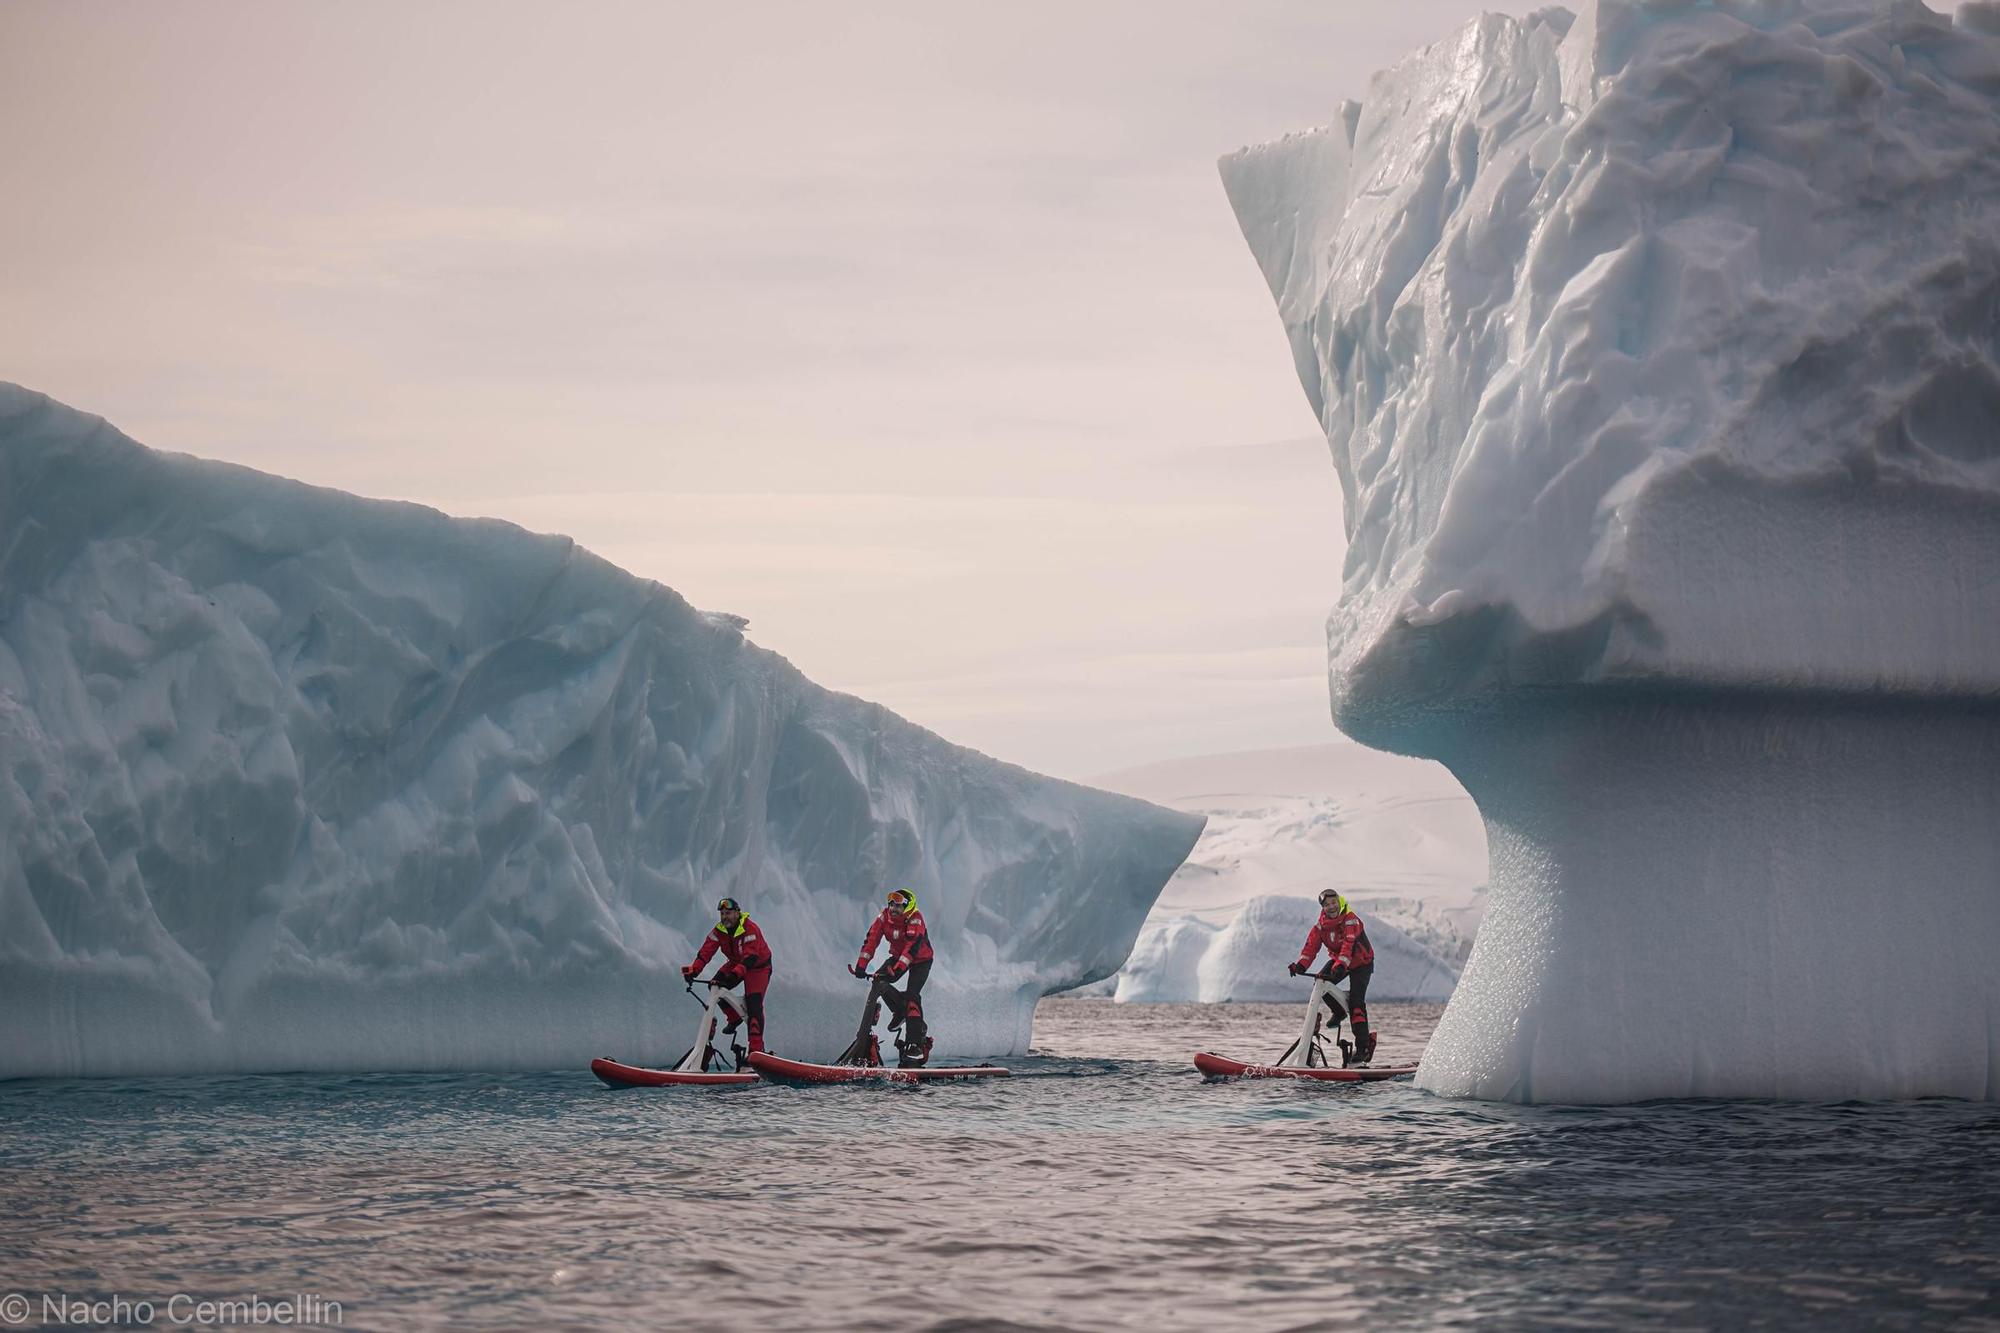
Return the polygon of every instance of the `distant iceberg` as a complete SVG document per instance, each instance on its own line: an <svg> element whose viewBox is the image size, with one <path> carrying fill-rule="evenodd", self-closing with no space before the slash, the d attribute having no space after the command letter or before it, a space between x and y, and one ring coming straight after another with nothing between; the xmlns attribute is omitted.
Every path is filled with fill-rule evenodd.
<svg viewBox="0 0 2000 1333"><path fill-rule="evenodd" d="M1370 994L1377 999L1443 1001L1453 992L1484 911L1487 857L1482 826L1473 803L1441 767L1338 740L1328 744L1161 761L1095 778L1097 785L1207 818L1201 839L1162 893L1116 981L1099 982L1088 992L1128 1002L1302 1001L1306 987L1286 973L1318 913L1317 892L1335 886L1357 905L1378 956Z"/></svg>
<svg viewBox="0 0 2000 1333"><path fill-rule="evenodd" d="M1492 901L1462 983L1426 1055L1421 1082L1436 1091L1529 1101L1621 1101L1665 1096L2000 1096L2000 541L2000 8L1975 2L1950 19L1907 0L1604 0L1519 20L1489 15L1380 76L1326 128L1224 158L1223 181L1278 307L1344 491L1349 542L1342 598L1328 625L1333 716L1356 739L1445 762L1481 807L1492 860Z"/></svg>
<svg viewBox="0 0 2000 1333"><path fill-rule="evenodd" d="M875 705L822 689L742 635L738 618L701 614L668 588L626 574L562 538L348 495L141 447L100 422L13 385L0 385L0 1009L0 1076L212 1071L578 1067L598 1053L644 1063L678 1056L695 1012L678 979L725 892L761 921L778 957L769 1036L776 1050L823 1059L851 1035L864 990L844 973L887 886L914 887L940 948L929 1004L941 1052L995 1054L1025 1050L1038 997L1115 973L1159 891L1197 838L1200 819L1030 773L953 745Z"/></svg>
<svg viewBox="0 0 2000 1333"><path fill-rule="evenodd" d="M1320 912L1315 898L1259 896L1248 901L1221 927L1193 916L1148 922L1112 995L1121 1002L1303 1002L1307 997L1306 984L1286 974ZM1373 1000L1442 1002L1450 997L1459 979L1458 966L1433 944L1370 912L1367 929L1376 957L1369 993Z"/></svg>

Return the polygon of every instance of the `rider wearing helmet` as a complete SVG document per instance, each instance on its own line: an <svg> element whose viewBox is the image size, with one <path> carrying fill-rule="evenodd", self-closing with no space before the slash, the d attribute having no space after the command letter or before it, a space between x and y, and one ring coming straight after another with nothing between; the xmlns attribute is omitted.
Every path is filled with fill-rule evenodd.
<svg viewBox="0 0 2000 1333"><path fill-rule="evenodd" d="M1329 964L1321 975L1334 984L1345 978L1349 981L1349 1018L1354 1036L1354 1064L1369 1064L1376 1046L1376 1037L1370 1030L1365 1006L1367 986L1372 975L1374 955L1363 924L1344 897L1336 890L1328 887L1319 896L1321 914L1308 935L1299 959L1287 969L1294 976L1306 974L1322 945L1329 955ZM1341 1017L1341 1007L1329 992L1324 999L1333 1007L1336 1029Z"/></svg>
<svg viewBox="0 0 2000 1333"><path fill-rule="evenodd" d="M757 925L746 916L734 898L724 897L717 903L719 922L708 934L693 963L682 969L684 978L691 982L719 949L729 961L712 979L726 989L741 983L744 989L744 1005L749 1021L749 1052L762 1052L765 1017L764 996L772 974L773 956ZM726 1020L725 1032L734 1032L745 1016L726 998L720 1005Z"/></svg>
<svg viewBox="0 0 2000 1333"><path fill-rule="evenodd" d="M901 1066L921 1066L927 1059L930 1047L920 996L931 969L934 954L913 892L907 888L890 891L884 909L870 927L853 973L865 977L870 960L879 943L887 942L890 953L879 975L892 982L907 974L909 979L903 992L885 988L882 993L890 1008L889 1028L904 1030L898 1044Z"/></svg>

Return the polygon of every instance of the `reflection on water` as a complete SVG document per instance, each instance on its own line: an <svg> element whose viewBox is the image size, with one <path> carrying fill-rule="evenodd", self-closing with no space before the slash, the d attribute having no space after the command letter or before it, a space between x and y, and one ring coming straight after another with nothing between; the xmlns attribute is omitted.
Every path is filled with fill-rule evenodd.
<svg viewBox="0 0 2000 1333"><path fill-rule="evenodd" d="M608 1091L585 1074L241 1078L0 1084L0 1265L7 1290L89 1297L308 1295L341 1302L346 1327L529 1326L597 1321L739 1331L750 1321L789 1328L1184 1328L1434 1324L1887 1327L2000 1322L2000 1107L1947 1102L1820 1106L1730 1103L1525 1109L1437 1100L1407 1084L1202 1083L1185 1061L1195 1047L1267 1057L1289 1040L1293 1010L1260 1006L1130 1006L1049 1000L1037 1020L1038 1051L1011 1082L950 1086ZM1380 1004L1385 1059L1419 1052L1437 1010Z"/></svg>

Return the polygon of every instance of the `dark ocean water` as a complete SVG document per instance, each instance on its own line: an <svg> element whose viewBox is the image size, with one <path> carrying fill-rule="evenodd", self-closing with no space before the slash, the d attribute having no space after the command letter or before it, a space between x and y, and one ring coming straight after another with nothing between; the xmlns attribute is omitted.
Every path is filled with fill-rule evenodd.
<svg viewBox="0 0 2000 1333"><path fill-rule="evenodd" d="M1505 1327L2000 1328L2000 1106L1946 1102L1825 1105L1695 1103L1613 1108L1522 1108L1437 1100L1404 1083L1342 1086L1263 1082L1204 1085L1185 1060L1197 1047L1267 1058L1289 1038L1291 1008L1045 1002L1018 1078L975 1085L610 1091L580 1070L512 1076L300 1076L0 1083L0 1319L26 1295L31 1325L92 1300L99 1314L171 1327L200 1299L337 1301L344 1328L649 1326L706 1329ZM1385 1059L1418 1052L1437 1010L1380 1004Z"/></svg>

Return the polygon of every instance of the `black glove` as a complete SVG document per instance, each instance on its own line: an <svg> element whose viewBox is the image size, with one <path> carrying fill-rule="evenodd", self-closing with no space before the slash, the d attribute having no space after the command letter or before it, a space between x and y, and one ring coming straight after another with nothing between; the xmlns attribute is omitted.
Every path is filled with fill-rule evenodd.
<svg viewBox="0 0 2000 1333"><path fill-rule="evenodd" d="M680 970L685 982L691 984L695 977L697 970L695 966L691 965L686 965Z"/></svg>
<svg viewBox="0 0 2000 1333"><path fill-rule="evenodd" d="M883 969L882 976L885 981L892 983L900 979L903 974L903 969L894 967Z"/></svg>
<svg viewBox="0 0 2000 1333"><path fill-rule="evenodd" d="M860 979L872 979L866 969L864 965L852 965L848 969L852 975Z"/></svg>
<svg viewBox="0 0 2000 1333"><path fill-rule="evenodd" d="M733 966L724 969L716 974L714 981L723 989L733 988L743 981L743 973L737 968Z"/></svg>
<svg viewBox="0 0 2000 1333"><path fill-rule="evenodd" d="M1324 979L1333 984L1337 984L1347 977L1349 969L1343 967L1332 967L1321 974Z"/></svg>
<svg viewBox="0 0 2000 1333"><path fill-rule="evenodd" d="M1303 975L1306 971L1306 967L1300 963L1294 962L1288 966L1288 973L1293 976L1298 976Z"/></svg>

